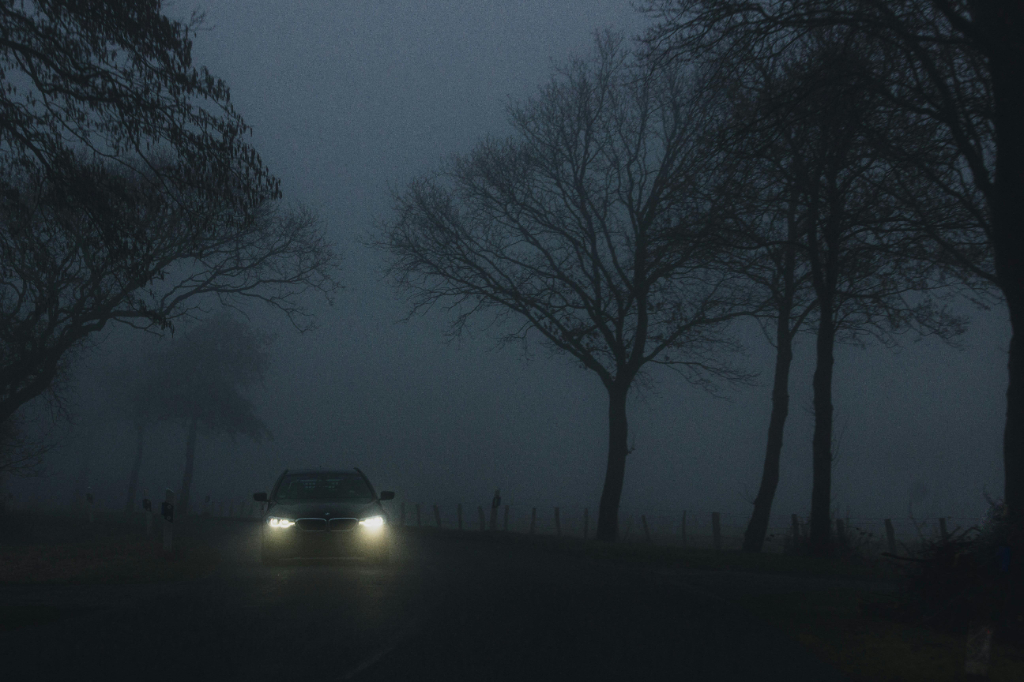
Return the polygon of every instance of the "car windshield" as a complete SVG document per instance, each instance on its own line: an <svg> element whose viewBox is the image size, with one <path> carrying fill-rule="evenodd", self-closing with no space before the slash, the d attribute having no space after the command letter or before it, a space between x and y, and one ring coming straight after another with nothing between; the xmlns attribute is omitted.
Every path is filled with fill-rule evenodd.
<svg viewBox="0 0 1024 682"><path fill-rule="evenodd" d="M362 501L368 502L374 499L371 490L361 475L353 473L314 473L312 474L290 474L285 476L278 487L275 497L279 501L320 500Z"/></svg>

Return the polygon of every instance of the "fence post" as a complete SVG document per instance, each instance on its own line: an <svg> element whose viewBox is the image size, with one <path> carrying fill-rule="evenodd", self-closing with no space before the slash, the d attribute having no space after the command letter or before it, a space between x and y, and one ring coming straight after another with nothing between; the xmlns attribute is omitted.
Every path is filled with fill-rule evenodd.
<svg viewBox="0 0 1024 682"><path fill-rule="evenodd" d="M712 512L712 521L713 543L714 548L717 552L721 550L720 512Z"/></svg>
<svg viewBox="0 0 1024 682"><path fill-rule="evenodd" d="M416 517L416 523L417 527L421 527L421 507L420 503L416 503L415 507Z"/></svg>
<svg viewBox="0 0 1024 682"><path fill-rule="evenodd" d="M891 519L884 519L887 538L889 553L895 555L896 553L896 546L895 533Z"/></svg>
<svg viewBox="0 0 1024 682"><path fill-rule="evenodd" d="M684 510L682 517L681 529L682 543L683 547L687 546L687 526L686 522L687 512Z"/></svg>
<svg viewBox="0 0 1024 682"><path fill-rule="evenodd" d="M479 517L480 531L483 532L486 530L485 523L485 517L482 505L478 507Z"/></svg>
<svg viewBox="0 0 1024 682"><path fill-rule="evenodd" d="M947 521L945 517L939 517L940 534L943 542L948 541L949 537L947 526Z"/></svg>
<svg viewBox="0 0 1024 682"><path fill-rule="evenodd" d="M641 520L646 542L651 544L651 538L648 526L645 515L641 515Z"/></svg>
<svg viewBox="0 0 1024 682"><path fill-rule="evenodd" d="M399 525L404 527L405 523L406 511L404 501L400 505L400 514Z"/></svg>
<svg viewBox="0 0 1024 682"><path fill-rule="evenodd" d="M457 510L458 530L461 531L463 530L463 514L462 505L460 502L457 506Z"/></svg>
<svg viewBox="0 0 1024 682"><path fill-rule="evenodd" d="M554 507L554 518L556 530L556 535L561 537L560 518L560 511L558 507Z"/></svg>
<svg viewBox="0 0 1024 682"><path fill-rule="evenodd" d="M433 505L433 509L437 526L439 530L442 526L440 513L438 505Z"/></svg>
<svg viewBox="0 0 1024 682"><path fill-rule="evenodd" d="M532 507L531 516L530 528L529 532L532 536L535 532L536 520L536 514L537 512L536 507Z"/></svg>
<svg viewBox="0 0 1024 682"><path fill-rule="evenodd" d="M507 503L504 507L503 529L506 533L509 529L509 506Z"/></svg>
<svg viewBox="0 0 1024 682"><path fill-rule="evenodd" d="M585 506L583 517L583 537L585 540L588 539L589 523L589 510Z"/></svg>
<svg viewBox="0 0 1024 682"><path fill-rule="evenodd" d="M171 489L165 489L165 503L166 507L161 510L164 519L163 528L163 551L168 554L172 549L172 529L175 495Z"/></svg>

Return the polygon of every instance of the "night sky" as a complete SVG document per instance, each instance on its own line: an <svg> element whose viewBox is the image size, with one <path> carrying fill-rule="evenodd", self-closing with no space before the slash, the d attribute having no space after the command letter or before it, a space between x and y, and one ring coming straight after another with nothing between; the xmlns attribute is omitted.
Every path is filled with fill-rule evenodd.
<svg viewBox="0 0 1024 682"><path fill-rule="evenodd" d="M262 445L205 437L198 446L194 494L239 500L270 485L283 467L309 465L362 467L379 488L392 489L406 502L486 504L496 486L517 509L531 506L597 509L606 456L606 395L597 377L542 346L496 348L495 336L482 327L461 340L446 341L446 317L441 309L403 323L408 305L382 275L382 255L361 245L390 214L390 194L452 153L467 152L482 136L506 134L505 105L530 95L562 60L588 51L594 31L608 26L636 35L646 23L624 0L528 1L235 0L205 2L206 27L196 40L195 59L231 85L232 101L254 130L253 143L281 182L286 201L312 207L344 255L343 290L333 308L312 300L321 328L299 337L280 316L257 310L252 320L274 333L274 372L256 399L276 439ZM1001 306L987 313L965 306L973 325L957 350L934 340L906 340L898 353L875 346L837 348L835 395L838 454L834 483L834 507L851 517L907 516L910 501L916 516L976 517L986 508L982 490L1002 494L1001 449L1009 326ZM648 383L630 397L630 427L635 449L627 464L623 511L671 517L685 510L747 514L759 482L768 419L773 349L750 327L739 332L748 345L747 367L762 373L758 386L721 386L717 398L667 372L651 371ZM52 457L50 479L15 482L20 495L40 501L84 476L110 508L122 508L134 438L128 423L104 415L101 398L80 378L82 409L65 444ZM780 484L774 512L806 514L809 507L812 338L798 339ZM180 485L185 429L168 426L153 432L141 483L151 491ZM114 330L105 333L81 371L114 362L142 337ZM194 5L181 1L170 10L185 17Z"/></svg>

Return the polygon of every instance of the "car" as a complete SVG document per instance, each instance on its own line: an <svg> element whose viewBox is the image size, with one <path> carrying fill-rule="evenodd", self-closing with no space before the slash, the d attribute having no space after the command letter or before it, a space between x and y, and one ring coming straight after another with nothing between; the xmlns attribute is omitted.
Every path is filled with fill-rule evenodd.
<svg viewBox="0 0 1024 682"><path fill-rule="evenodd" d="M389 561L392 541L387 512L380 502L394 499L393 491L381 491L378 496L368 479L359 468L355 469L326 471L319 469L285 470L278 478L270 493L258 492L253 495L254 500L267 503L261 526L261 561L266 565L273 565L290 558L317 556L362 556L379 563Z"/></svg>

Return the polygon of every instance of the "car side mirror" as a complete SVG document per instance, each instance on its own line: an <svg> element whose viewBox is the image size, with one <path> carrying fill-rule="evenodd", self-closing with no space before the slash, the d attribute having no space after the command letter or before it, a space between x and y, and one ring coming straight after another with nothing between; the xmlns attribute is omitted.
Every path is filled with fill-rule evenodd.
<svg viewBox="0 0 1024 682"><path fill-rule="evenodd" d="M266 502L268 498L266 492L258 492L253 495L254 501L261 502Z"/></svg>
<svg viewBox="0 0 1024 682"><path fill-rule="evenodd" d="M381 491L379 495L379 500L384 501L393 500L396 494L392 491Z"/></svg>

